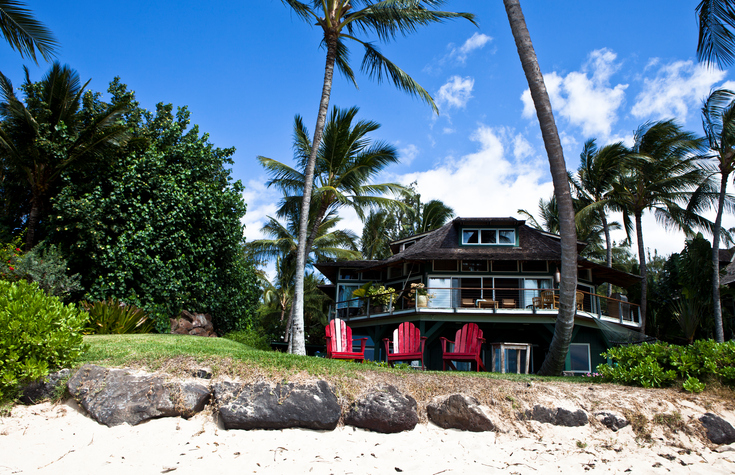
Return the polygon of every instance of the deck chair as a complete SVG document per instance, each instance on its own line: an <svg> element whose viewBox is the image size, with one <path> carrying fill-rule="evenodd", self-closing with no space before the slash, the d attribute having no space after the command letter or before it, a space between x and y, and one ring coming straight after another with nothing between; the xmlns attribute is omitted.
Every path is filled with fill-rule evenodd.
<svg viewBox="0 0 735 475"><path fill-rule="evenodd" d="M576 304L577 310L583 310L584 299L584 295L581 291L577 291L576 294Z"/></svg>
<svg viewBox="0 0 735 475"><path fill-rule="evenodd" d="M353 351L352 329L342 320L335 317L325 328L327 348L327 358L354 360L364 362L364 351L367 338L361 338L361 347L359 352Z"/></svg>
<svg viewBox="0 0 735 475"><path fill-rule="evenodd" d="M447 363L454 370L456 370L453 361L464 361L475 362L478 373L481 367L484 372L485 368L480 355L482 345L485 341L482 330L474 323L469 323L464 325L461 329L457 331L454 342L441 336L442 350L443 370L446 370ZM447 350L448 343L452 343L454 347L451 352Z"/></svg>
<svg viewBox="0 0 735 475"><path fill-rule="evenodd" d="M404 361L421 360L421 370L425 369L423 360L424 348L427 337L422 337L419 330L413 323L407 322L403 322L394 330L392 340L388 338L383 339L385 347L388 363L392 366L395 361ZM391 343L392 345L392 353L391 350Z"/></svg>

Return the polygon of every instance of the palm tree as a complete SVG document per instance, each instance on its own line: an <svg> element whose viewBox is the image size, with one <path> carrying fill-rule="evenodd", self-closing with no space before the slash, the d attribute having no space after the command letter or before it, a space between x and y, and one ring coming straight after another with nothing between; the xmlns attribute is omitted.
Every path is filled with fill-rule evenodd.
<svg viewBox="0 0 735 475"><path fill-rule="evenodd" d="M358 39L356 35L360 33L374 32L380 41L390 41L399 35L406 35L415 31L418 27L455 18L465 18L474 23L473 14L437 11L430 9L441 4L443 0L385 0L381 1L365 0L313 0L307 3L296 0L281 0L304 20L321 27L323 32L322 45L326 46L326 63L321 97L310 155L305 168L303 198L301 205L299 235L299 250L297 261L294 332L296 353L305 354L303 338L303 277L305 266L308 225L316 156L321 140L330 100L333 75L335 64L345 76L356 84L354 74L349 64L349 51L344 40L355 41L365 48L361 70L379 81L389 79L396 87L425 101L437 110L430 95L406 73L382 55L371 42Z"/></svg>
<svg viewBox="0 0 735 475"><path fill-rule="evenodd" d="M713 229L712 259L713 271L713 298L716 342L724 342L724 335L720 294L719 251L721 236L722 215L725 207L726 191L730 175L735 169L735 92L728 90L721 89L712 92L705 101L702 110L703 126L706 138L713 157L717 159L717 163L721 179L720 184L716 218Z"/></svg>
<svg viewBox="0 0 735 475"><path fill-rule="evenodd" d="M621 172L620 168L630 151L620 142L610 144L598 149L595 140L591 139L586 142L580 155L580 165L577 171L577 178L571 182L575 190L578 199L583 205L576 213L577 223L590 218L600 223L605 237L606 265L612 268L612 241L610 235L611 226L607 219L607 211L621 211L606 196L612 189L613 184ZM608 296L611 295L612 288L608 283ZM620 227L616 222L612 229Z"/></svg>
<svg viewBox="0 0 735 475"><path fill-rule="evenodd" d="M560 306L549 351L539 371L543 375L554 375L562 373L571 340L576 309L577 264L576 235L573 204L564 157L550 102L521 8L518 0L503 0L521 61L535 107L549 161L555 196L558 203L562 254L561 263Z"/></svg>
<svg viewBox="0 0 735 475"><path fill-rule="evenodd" d="M626 161L626 172L613 186L607 197L623 210L623 220L629 230L630 214L634 217L641 278L641 332L645 334L647 298L647 270L642 225L643 211L652 210L657 220L669 228L677 228L691 234L693 227L710 227L705 219L695 213L702 208L700 200L712 198L708 173L698 165L698 154L701 150L702 141L693 134L685 131L672 120L643 124L636 131L634 145Z"/></svg>
<svg viewBox="0 0 735 475"><path fill-rule="evenodd" d="M82 86L77 72L56 62L38 84L31 82L27 68L25 81L21 89L25 92L26 105L15 96L11 81L0 72L0 95L4 101L0 103L0 156L7 167L17 169L26 179L31 197L30 211L27 219L26 250L30 250L36 243L39 222L48 209L50 200L62 173L73 168L79 168L102 159L109 150L116 147L127 138L127 128L121 119L129 104L125 101L112 105L101 104L91 92L84 92L88 82Z"/></svg>
<svg viewBox="0 0 735 475"><path fill-rule="evenodd" d="M51 32L44 25L33 18L32 13L22 2L15 0L0 0L0 32L11 48L18 51L22 57L31 57L37 65L36 50L47 61L55 54L55 50L58 45Z"/></svg>
<svg viewBox="0 0 735 475"><path fill-rule="evenodd" d="M699 60L723 68L732 64L735 57L735 3L731 0L702 0L696 8L699 21L699 34L697 50L697 56Z"/></svg>

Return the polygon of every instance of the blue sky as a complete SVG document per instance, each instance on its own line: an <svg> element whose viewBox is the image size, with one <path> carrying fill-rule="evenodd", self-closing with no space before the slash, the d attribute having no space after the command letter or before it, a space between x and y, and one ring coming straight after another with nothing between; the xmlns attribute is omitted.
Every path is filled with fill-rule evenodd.
<svg viewBox="0 0 735 475"><path fill-rule="evenodd" d="M143 106L152 110L158 102L190 107L193 122L219 147L237 147L233 176L245 184L247 239L257 238L267 215L273 215L280 195L264 187L266 177L255 156L262 155L290 163L293 117L299 113L313 132L321 87L325 52L319 48L320 31L296 17L278 0L252 0L236 2L146 1L39 1L32 2L34 14L53 31L61 45L58 59L76 69L92 90L103 91L116 75L134 91ZM337 75L330 104L342 107L360 106L359 118L376 121L383 126L372 137L392 143L401 151L402 163L387 170L381 180L408 184L416 180L423 199L442 199L461 216L515 216L520 207L536 213L538 200L552 196L548 164L502 1L448 1L445 9L475 13L479 29L463 20L432 26L381 47L383 53L415 78L435 99L442 113L436 117L427 105L385 83L378 84L357 72L358 89ZM595 137L600 145L619 140L630 141L634 130L646 121L674 117L692 131L701 134L700 106L711 88L730 85L731 73L700 67L695 60L697 28L694 10L698 1L657 0L601 2L556 0L521 2L535 48L549 90L569 169L576 169L584 140ZM663 230L649 215L644 222L645 246L664 254L682 250L684 235ZM44 62L37 66L0 44L0 70L20 86L24 64L37 81L50 66ZM352 44L353 69L358 70L363 51ZM353 216L345 215L344 225L359 231L361 223ZM733 216L726 216L724 225L735 226Z"/></svg>

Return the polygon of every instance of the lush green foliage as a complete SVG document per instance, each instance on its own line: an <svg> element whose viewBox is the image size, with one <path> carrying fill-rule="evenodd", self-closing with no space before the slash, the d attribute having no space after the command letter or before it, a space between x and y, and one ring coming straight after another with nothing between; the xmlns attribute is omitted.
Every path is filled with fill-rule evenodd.
<svg viewBox="0 0 735 475"><path fill-rule="evenodd" d="M39 287L48 294L67 301L70 295L81 290L81 278L80 274L68 275L68 262L59 249L54 245L47 246L42 243L25 254L16 256L14 261L15 265L13 272L18 278L37 283Z"/></svg>
<svg viewBox="0 0 735 475"><path fill-rule="evenodd" d="M228 333L223 337L232 340L258 350L269 351L271 350L270 343L267 335L251 327L247 329Z"/></svg>
<svg viewBox="0 0 735 475"><path fill-rule="evenodd" d="M20 381L37 379L46 375L50 370L60 368L70 364L84 352L82 332L89 315L72 304L64 306L58 298L46 295L36 284L24 281L10 282L0 280L0 397Z"/></svg>
<svg viewBox="0 0 735 475"><path fill-rule="evenodd" d="M15 271L16 261L18 257L22 255L20 237L17 237L7 243L0 245L0 280L13 281L19 280L18 278L14 271Z"/></svg>
<svg viewBox="0 0 735 475"><path fill-rule="evenodd" d="M232 183L226 164L230 164L234 149L219 149L210 144L206 134L200 135L197 126L189 127L189 112L183 107L174 113L171 105L158 104L155 115L136 106L125 116L131 137L127 148L114 157L112 165L87 176L66 175L64 188L55 199L53 217L54 239L68 250L72 269L83 273L83 283L89 300L103 300L114 297L144 308L158 305L166 307L168 315L176 315L181 309L212 314L216 331L221 333L246 328L257 303L259 291L252 266L244 256L241 219L245 212L240 181ZM109 86L113 104L131 101L131 95L121 83L115 81Z"/></svg>
<svg viewBox="0 0 735 475"><path fill-rule="evenodd" d="M686 382L685 389L697 392L704 388L704 382L717 382L728 385L735 385L735 340L717 344L711 340L701 340L686 346L669 345L663 342L652 344L648 343L612 348L602 355L612 360L612 365L603 364L598 366L597 370L605 380L623 384L647 387L657 387L670 386L678 382Z"/></svg>
<svg viewBox="0 0 735 475"><path fill-rule="evenodd" d="M85 330L86 333L97 334L115 334L148 333L153 329L155 322L144 310L132 305L121 302L116 299L111 298L105 301L99 301L92 303L84 302L80 305L87 311L90 317L89 323Z"/></svg>

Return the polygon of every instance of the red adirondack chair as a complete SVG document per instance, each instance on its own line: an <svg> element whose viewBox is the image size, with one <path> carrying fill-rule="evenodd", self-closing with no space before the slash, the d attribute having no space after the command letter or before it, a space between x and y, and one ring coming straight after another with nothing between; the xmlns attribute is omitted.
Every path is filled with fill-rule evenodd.
<svg viewBox="0 0 735 475"><path fill-rule="evenodd" d="M394 361L421 360L421 369L424 370L424 365L423 358L425 341L428 339L420 335L420 330L413 324L409 322L403 322L393 333L393 339L385 338L384 341L388 363L393 366ZM392 342L392 352L389 350Z"/></svg>
<svg viewBox="0 0 735 475"><path fill-rule="evenodd" d="M447 338L441 337L443 356L443 370L446 370L447 362L453 370L457 370L452 361L466 361L475 362L478 373L481 367L484 372L485 370L480 354L482 345L485 341L482 330L474 323L467 323L456 334L455 341L448 340ZM454 347L451 353L447 351L447 343L453 343Z"/></svg>
<svg viewBox="0 0 735 475"><path fill-rule="evenodd" d="M341 319L335 318L325 328L327 347L327 358L354 360L364 362L364 351L367 338L361 338L361 347L359 352L353 351L353 341L351 328Z"/></svg>

